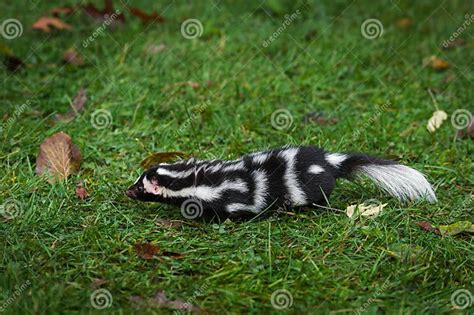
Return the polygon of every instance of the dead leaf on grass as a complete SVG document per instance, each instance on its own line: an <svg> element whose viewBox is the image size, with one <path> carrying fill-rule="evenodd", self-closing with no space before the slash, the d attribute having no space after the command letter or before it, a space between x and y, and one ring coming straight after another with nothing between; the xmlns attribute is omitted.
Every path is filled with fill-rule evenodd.
<svg viewBox="0 0 474 315"><path fill-rule="evenodd" d="M84 111L85 107L85 104L87 100L87 92L85 88L81 87L73 99L71 105L71 110L68 112L64 114L58 114L56 115L56 119L63 122L67 122L71 121L79 114Z"/></svg>
<svg viewBox="0 0 474 315"><path fill-rule="evenodd" d="M94 278L92 283L92 287L95 288L97 288L109 282L108 280L101 278Z"/></svg>
<svg viewBox="0 0 474 315"><path fill-rule="evenodd" d="M438 110L434 112L432 116L428 121L427 126L427 130L431 133L435 132L442 124L448 117L447 113L442 110Z"/></svg>
<svg viewBox="0 0 474 315"><path fill-rule="evenodd" d="M418 221L414 223L419 226L424 230L428 231L433 232L436 234L440 234L440 232L438 228L434 226L429 222L425 221Z"/></svg>
<svg viewBox="0 0 474 315"><path fill-rule="evenodd" d="M41 30L46 33L50 33L53 27L54 28L60 30L70 30L74 27L64 22L60 19L55 17L41 16L32 26L33 29Z"/></svg>
<svg viewBox="0 0 474 315"><path fill-rule="evenodd" d="M177 310L188 311L196 313L200 313L201 312L200 308L186 301L181 299L171 300L167 298L165 292L162 290L158 290L153 297L149 298L145 298L140 296L132 296L128 299L138 304L143 307L143 306L148 307L165 307L171 309Z"/></svg>
<svg viewBox="0 0 474 315"><path fill-rule="evenodd" d="M89 196L89 195L82 181L81 181L76 184L76 195L79 199L84 200L88 198Z"/></svg>
<svg viewBox="0 0 474 315"><path fill-rule="evenodd" d="M406 17L398 20L396 24L397 24L398 27L402 29L407 29L412 26L413 22L411 18Z"/></svg>
<svg viewBox="0 0 474 315"><path fill-rule="evenodd" d="M48 175L50 183L58 180L63 180L73 173L79 170L82 158L79 149L73 144L70 136L63 132L59 132L45 139L40 148L36 161L36 173L39 175Z"/></svg>
<svg viewBox="0 0 474 315"><path fill-rule="evenodd" d="M66 50L63 55L63 60L65 63L77 66L81 66L85 64L85 62L83 56L78 53L74 48L70 48Z"/></svg>
<svg viewBox="0 0 474 315"><path fill-rule="evenodd" d="M151 55L155 55L165 50L168 47L164 44L160 44L158 45L148 45L144 50L146 54Z"/></svg>
<svg viewBox="0 0 474 315"><path fill-rule="evenodd" d="M307 123L312 123L320 125L333 125L337 123L339 119L335 118L330 118L326 117L323 113L317 112L310 112L304 115L304 122Z"/></svg>
<svg viewBox="0 0 474 315"><path fill-rule="evenodd" d="M462 38L457 38L452 41L448 41L444 42L442 46L443 46L444 49L451 49L464 46L466 43L466 41Z"/></svg>
<svg viewBox="0 0 474 315"><path fill-rule="evenodd" d="M153 244L149 243L138 243L134 245L134 248L138 256L144 259L149 260L153 259L160 251L159 247Z"/></svg>
<svg viewBox="0 0 474 315"><path fill-rule="evenodd" d="M183 221L179 220L173 220L158 218L155 222L156 225L164 227L169 228L179 227L183 225Z"/></svg>
<svg viewBox="0 0 474 315"><path fill-rule="evenodd" d="M424 66L428 66L433 69L437 71L442 71L448 69L450 66L450 64L446 61L435 56L432 56L424 59L423 64Z"/></svg>
<svg viewBox="0 0 474 315"><path fill-rule="evenodd" d="M449 225L440 225L439 228L441 235L446 236L451 236L456 235L462 233L474 233L474 225L472 222L468 221L459 221Z"/></svg>
<svg viewBox="0 0 474 315"><path fill-rule="evenodd" d="M155 11L153 13L149 14L146 13L142 10L138 8L132 7L128 7L129 10L132 15L140 19L142 23L151 23L155 22L162 23L164 22L164 18L161 16Z"/></svg>
<svg viewBox="0 0 474 315"><path fill-rule="evenodd" d="M474 139L474 117L472 114L469 123L469 125L465 128L457 131L456 136L461 139L467 139L469 138Z"/></svg>
<svg viewBox="0 0 474 315"><path fill-rule="evenodd" d="M387 204L369 204L367 205L363 203L361 204L351 205L346 208L346 215L350 218L356 218L360 216L365 217L375 217L379 215L382 210Z"/></svg>
<svg viewBox="0 0 474 315"><path fill-rule="evenodd" d="M86 15L90 17L100 23L107 22L109 26L114 26L118 23L125 23L125 17L119 10L115 10L112 0L104 0L104 9L102 10L98 9L94 4L90 3L81 6Z"/></svg>

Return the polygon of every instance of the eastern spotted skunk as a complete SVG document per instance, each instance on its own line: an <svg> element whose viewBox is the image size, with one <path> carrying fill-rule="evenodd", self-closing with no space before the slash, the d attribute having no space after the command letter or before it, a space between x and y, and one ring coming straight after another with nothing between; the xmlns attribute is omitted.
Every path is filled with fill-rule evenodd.
<svg viewBox="0 0 474 315"><path fill-rule="evenodd" d="M380 188L400 200L415 200L424 198L431 202L437 202L435 194L422 173L393 161L381 159L360 153L329 153L320 148L310 146L288 147L249 154L232 161L210 160L203 161L191 159L170 164L162 163L144 172L126 192L129 197L137 200L159 202L180 206L184 216L195 218L201 215L216 215L220 218L243 219L251 218L266 212L284 207L295 207L325 204L335 186L336 178L349 178L353 175L366 175Z"/></svg>

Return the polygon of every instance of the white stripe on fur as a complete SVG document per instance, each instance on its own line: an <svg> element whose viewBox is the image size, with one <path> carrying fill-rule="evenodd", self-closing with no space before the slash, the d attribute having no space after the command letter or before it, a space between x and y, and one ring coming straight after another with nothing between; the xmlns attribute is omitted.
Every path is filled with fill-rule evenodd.
<svg viewBox="0 0 474 315"><path fill-rule="evenodd" d="M268 193L268 179L264 171L254 171L252 173L255 184L254 199L252 205L249 205L241 203L235 203L227 205L227 211L230 212L241 210L252 211L250 212L259 213L265 207L265 203L266 197Z"/></svg>
<svg viewBox="0 0 474 315"><path fill-rule="evenodd" d="M326 155L326 159L328 163L337 168L347 157L345 154L337 153L327 153Z"/></svg>
<svg viewBox="0 0 474 315"><path fill-rule="evenodd" d="M322 167L318 165L311 165L308 170L309 173L316 174L324 173L325 171L326 170Z"/></svg>
<svg viewBox="0 0 474 315"><path fill-rule="evenodd" d="M194 169L190 169L185 171L175 171L162 168L158 168L155 172L159 175L163 175L168 176L174 178L184 178L189 176L194 173Z"/></svg>
<svg viewBox="0 0 474 315"><path fill-rule="evenodd" d="M298 176L295 169L296 157L298 153L298 148L289 148L280 152L279 155L285 159L286 163L286 168L284 178L285 185L290 195L290 197L293 206L302 205L306 204L306 197L303 191L300 187L298 183Z"/></svg>
<svg viewBox="0 0 474 315"><path fill-rule="evenodd" d="M397 164L391 165L380 165L372 164L359 167L357 172L364 174L370 178L377 186L386 191L391 195L403 201L408 200L416 200L424 198L433 203L437 201L435 194L431 186L422 173L416 170L406 166Z"/></svg>

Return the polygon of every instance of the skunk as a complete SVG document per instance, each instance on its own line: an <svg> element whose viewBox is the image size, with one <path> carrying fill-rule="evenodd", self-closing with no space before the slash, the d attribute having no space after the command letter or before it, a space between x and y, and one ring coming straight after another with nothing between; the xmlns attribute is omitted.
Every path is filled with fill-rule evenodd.
<svg viewBox="0 0 474 315"><path fill-rule="evenodd" d="M402 201L425 199L433 203L437 200L432 188L422 173L393 161L381 159L361 153L330 153L320 148L309 146L288 146L281 148L249 154L233 161L191 159L170 164L161 163L145 171L126 192L128 197L142 201L159 202L179 206L183 215L187 218L197 218L203 214L236 220L247 219L287 207L299 207L326 204L338 178L351 178L355 175L365 175L384 191Z"/></svg>

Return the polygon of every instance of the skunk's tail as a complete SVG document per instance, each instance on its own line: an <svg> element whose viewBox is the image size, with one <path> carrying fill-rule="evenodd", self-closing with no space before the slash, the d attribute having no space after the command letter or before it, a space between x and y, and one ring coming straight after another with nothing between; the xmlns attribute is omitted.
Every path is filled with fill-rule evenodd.
<svg viewBox="0 0 474 315"><path fill-rule="evenodd" d="M433 203L437 201L435 194L431 186L422 173L412 168L402 165L390 160L386 160L359 153L327 153L326 158L329 164L333 166L334 170L334 174L336 178L343 177L349 178L355 175L364 175L368 177L380 188L402 201L409 200L427 199L429 202Z"/></svg>

